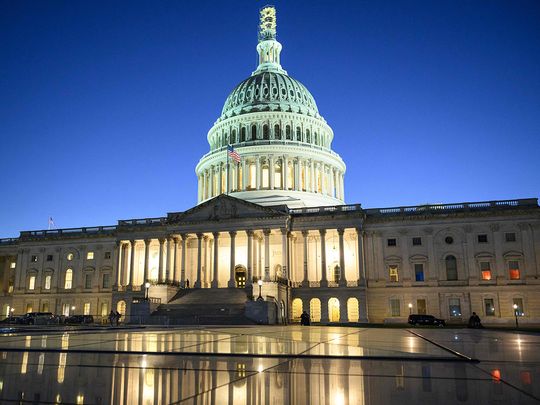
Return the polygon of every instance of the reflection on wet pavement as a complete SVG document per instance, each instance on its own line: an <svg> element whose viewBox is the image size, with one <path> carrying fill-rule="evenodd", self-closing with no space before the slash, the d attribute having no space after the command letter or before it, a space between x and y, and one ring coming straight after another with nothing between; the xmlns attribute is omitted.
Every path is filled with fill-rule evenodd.
<svg viewBox="0 0 540 405"><path fill-rule="evenodd" d="M9 334L0 336L0 401L15 401L88 404L151 404L155 403L224 404L308 403L312 404L417 403L494 403L515 404L536 403L540 395L537 381L539 377L540 336L483 330L456 330L414 329L418 336L405 329L278 326L272 327L243 327L229 328L108 330L91 332L69 332L55 331L25 335ZM478 363L465 361L453 351L478 359Z"/></svg>

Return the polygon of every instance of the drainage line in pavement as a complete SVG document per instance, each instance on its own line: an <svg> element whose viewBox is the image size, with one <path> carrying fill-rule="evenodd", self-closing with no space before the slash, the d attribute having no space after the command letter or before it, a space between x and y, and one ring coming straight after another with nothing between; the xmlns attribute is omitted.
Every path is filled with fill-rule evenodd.
<svg viewBox="0 0 540 405"><path fill-rule="evenodd" d="M477 359L472 358L454 350L447 347L436 342L408 329L407 330L407 331L416 336L438 347L443 350L452 354L456 356L464 361L478 363L481 362Z"/></svg>

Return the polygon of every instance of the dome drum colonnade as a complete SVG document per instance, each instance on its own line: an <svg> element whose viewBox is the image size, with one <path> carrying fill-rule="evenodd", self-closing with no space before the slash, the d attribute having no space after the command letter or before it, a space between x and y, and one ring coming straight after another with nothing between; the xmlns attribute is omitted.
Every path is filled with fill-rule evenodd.
<svg viewBox="0 0 540 405"><path fill-rule="evenodd" d="M346 167L340 156L331 150L333 131L319 114L314 98L302 84L288 75L280 64L281 44L276 40L275 21L275 9L268 7L261 10L261 23L257 50L259 54L259 65L249 78L237 85L226 100L220 117L208 133L207 137L211 150L200 161L196 168L198 180L198 204L223 193L264 205L273 205L281 203L275 196L287 199L288 207L339 205L344 203L344 175ZM227 145L232 145L241 156L241 163L228 162L227 155Z"/></svg>

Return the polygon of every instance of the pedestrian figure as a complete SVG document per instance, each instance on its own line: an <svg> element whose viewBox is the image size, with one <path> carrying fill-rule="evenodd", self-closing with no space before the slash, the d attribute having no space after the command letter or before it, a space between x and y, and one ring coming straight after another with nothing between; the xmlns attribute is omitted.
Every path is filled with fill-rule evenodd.
<svg viewBox="0 0 540 405"><path fill-rule="evenodd" d="M304 310L300 317L301 319L301 325L305 326L309 326L310 324L309 314L305 311Z"/></svg>
<svg viewBox="0 0 540 405"><path fill-rule="evenodd" d="M189 289L189 283L190 283L188 278L186 281L186 289Z"/></svg>
<svg viewBox="0 0 540 405"><path fill-rule="evenodd" d="M475 313L474 311L469 319L468 326L471 328L481 328L483 327L481 323L480 317Z"/></svg>
<svg viewBox="0 0 540 405"><path fill-rule="evenodd" d="M111 308L111 310L108 317L109 318L109 322L111 326L113 326L116 316L113 310Z"/></svg>
<svg viewBox="0 0 540 405"><path fill-rule="evenodd" d="M121 317L121 315L117 310L115 316L116 322L116 326L119 326L119 322Z"/></svg>

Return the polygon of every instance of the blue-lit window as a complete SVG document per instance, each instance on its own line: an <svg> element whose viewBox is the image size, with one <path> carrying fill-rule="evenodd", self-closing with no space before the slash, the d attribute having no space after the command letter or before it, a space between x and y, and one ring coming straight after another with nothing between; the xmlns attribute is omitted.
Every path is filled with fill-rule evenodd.
<svg viewBox="0 0 540 405"><path fill-rule="evenodd" d="M415 279L417 282L421 282L424 281L424 267L422 263L417 263L414 265L415 273Z"/></svg>

